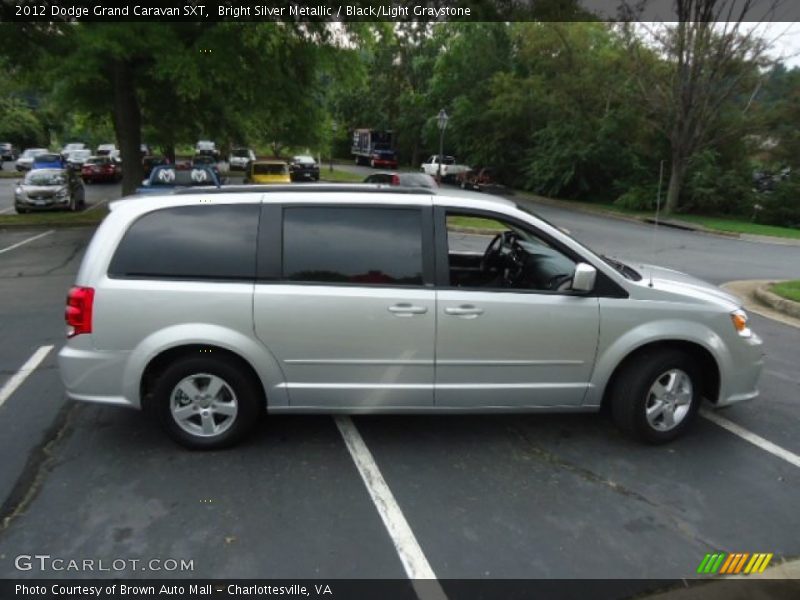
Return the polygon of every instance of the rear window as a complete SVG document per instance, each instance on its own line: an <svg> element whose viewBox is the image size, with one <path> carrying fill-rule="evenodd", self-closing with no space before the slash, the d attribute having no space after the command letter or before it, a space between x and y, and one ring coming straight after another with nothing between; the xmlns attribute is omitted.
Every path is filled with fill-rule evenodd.
<svg viewBox="0 0 800 600"><path fill-rule="evenodd" d="M414 286L422 285L422 231L421 212L415 209L354 208L337 207L294 207L284 209L283 249L283 279L308 282Z"/></svg>
<svg viewBox="0 0 800 600"><path fill-rule="evenodd" d="M202 205L162 209L145 215L134 222L125 234L112 259L108 271L109 276L115 278L151 278L203 280L254 280L259 205Z"/></svg>
<svg viewBox="0 0 800 600"><path fill-rule="evenodd" d="M273 175L277 175L284 174L287 172L287 165L283 164L253 164L253 174Z"/></svg>

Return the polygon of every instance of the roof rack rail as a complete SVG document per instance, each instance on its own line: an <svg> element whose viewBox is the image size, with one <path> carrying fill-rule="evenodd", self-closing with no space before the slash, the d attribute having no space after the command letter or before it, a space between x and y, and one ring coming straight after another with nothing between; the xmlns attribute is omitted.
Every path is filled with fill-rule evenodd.
<svg viewBox="0 0 800 600"><path fill-rule="evenodd" d="M435 195L437 190L422 186L410 187L376 184L346 184L266 184L262 185L254 184L230 185L219 187L196 187L186 188L174 191L175 195L196 194L245 193L324 192L345 192L364 193L387 192L403 194L426 194Z"/></svg>

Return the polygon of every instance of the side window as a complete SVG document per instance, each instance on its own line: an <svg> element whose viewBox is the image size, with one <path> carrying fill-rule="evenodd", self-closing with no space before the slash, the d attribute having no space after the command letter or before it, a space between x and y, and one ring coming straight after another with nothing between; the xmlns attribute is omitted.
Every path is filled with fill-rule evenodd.
<svg viewBox="0 0 800 600"><path fill-rule="evenodd" d="M421 211L417 209L392 208L306 207L293 207L284 209L283 232L283 279L306 282L412 286L422 285L422 226Z"/></svg>
<svg viewBox="0 0 800 600"><path fill-rule="evenodd" d="M135 221L124 235L110 263L107 275L118 278L148 278L216 280L251 280L255 279L256 239L258 225L259 205L200 205L162 209L147 214Z"/></svg>
<svg viewBox="0 0 800 600"><path fill-rule="evenodd" d="M451 286L469 288L511 289L562 292L569 290L576 265L574 261L531 230L497 219L447 212L447 229L449 280Z"/></svg>

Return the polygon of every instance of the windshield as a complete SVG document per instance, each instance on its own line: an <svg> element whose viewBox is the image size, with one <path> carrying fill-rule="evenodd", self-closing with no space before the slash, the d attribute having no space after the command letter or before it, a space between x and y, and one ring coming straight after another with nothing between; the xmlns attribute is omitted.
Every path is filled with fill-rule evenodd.
<svg viewBox="0 0 800 600"><path fill-rule="evenodd" d="M62 162L62 157L58 154L40 154L35 157L37 163L56 162Z"/></svg>
<svg viewBox="0 0 800 600"><path fill-rule="evenodd" d="M76 160L88 158L91 154L91 152L87 150L77 150L79 151L75 151L70 154L70 159Z"/></svg>
<svg viewBox="0 0 800 600"><path fill-rule="evenodd" d="M241 158L244 157L249 157L249 150L245 148L241 148L239 149L235 149L232 153L233 156Z"/></svg>
<svg viewBox="0 0 800 600"><path fill-rule="evenodd" d="M641 275L628 265L620 261L608 257L595 251L585 244L578 241L570 235L570 239L592 254L599 258L618 272L628 279L636 281L641 280ZM564 232L562 228L554 224L523 204L516 203L516 208L531 215L553 227Z"/></svg>
<svg viewBox="0 0 800 600"><path fill-rule="evenodd" d="M154 170L151 179L151 186L184 186L207 185L216 185L213 175L209 169L205 168L183 169L177 169L169 167L164 167Z"/></svg>
<svg viewBox="0 0 800 600"><path fill-rule="evenodd" d="M63 185L66 183L66 179L62 171L48 170L38 170L29 172L24 181L25 185L44 186L50 186Z"/></svg>
<svg viewBox="0 0 800 600"><path fill-rule="evenodd" d="M23 152L22 157L27 158L31 158L47 153L47 150L43 149L28 149Z"/></svg>
<svg viewBox="0 0 800 600"><path fill-rule="evenodd" d="M287 166L284 164L279 164L261 163L253 165L253 173L263 175L280 175L285 174L287 170Z"/></svg>
<svg viewBox="0 0 800 600"><path fill-rule="evenodd" d="M313 157L305 155L301 155L293 157L293 161L296 163L315 163L315 161Z"/></svg>

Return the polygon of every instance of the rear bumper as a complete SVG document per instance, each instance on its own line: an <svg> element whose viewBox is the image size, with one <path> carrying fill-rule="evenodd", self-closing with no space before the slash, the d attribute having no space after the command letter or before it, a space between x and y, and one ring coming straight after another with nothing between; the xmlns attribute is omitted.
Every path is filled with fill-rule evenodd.
<svg viewBox="0 0 800 600"><path fill-rule="evenodd" d="M382 159L371 159L371 163L378 168L383 168L398 169L398 160Z"/></svg>
<svg viewBox="0 0 800 600"><path fill-rule="evenodd" d="M68 341L58 354L58 364L61 378L69 398L75 400L139 408L138 406L123 395L122 388L124 370L129 354L125 352L102 352L92 349L88 336L79 336Z"/></svg>

